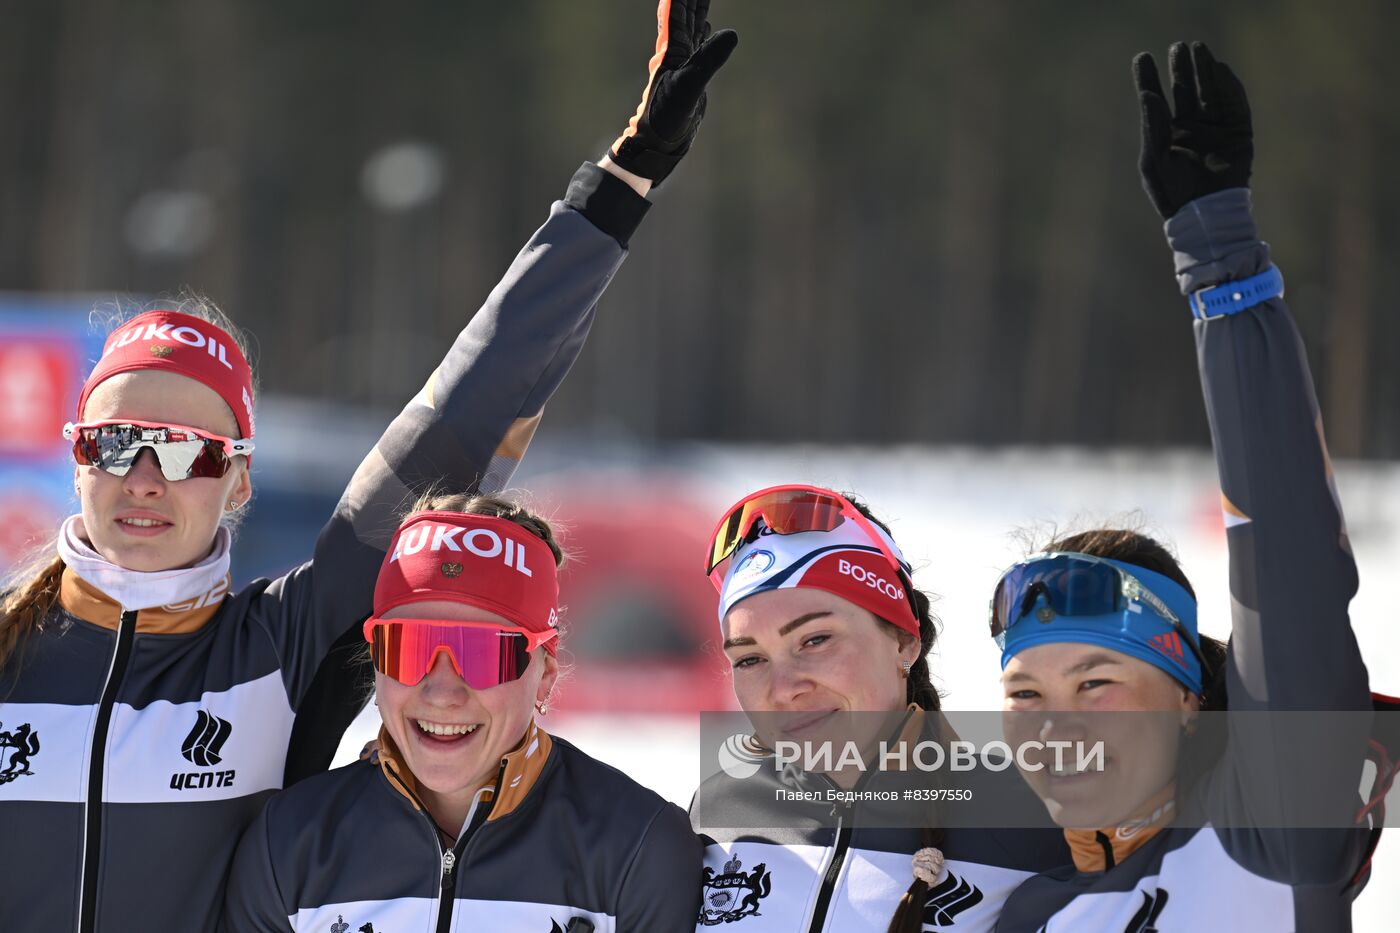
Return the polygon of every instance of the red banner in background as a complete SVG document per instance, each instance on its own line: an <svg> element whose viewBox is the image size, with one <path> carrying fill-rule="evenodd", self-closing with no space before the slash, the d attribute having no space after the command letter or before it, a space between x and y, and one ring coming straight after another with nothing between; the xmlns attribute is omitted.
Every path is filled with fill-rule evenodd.
<svg viewBox="0 0 1400 933"><path fill-rule="evenodd" d="M35 458L52 458L60 443L63 425L74 417L73 409L80 380L78 355L73 340L8 332L0 346L0 423L5 427L0 433L0 457Z"/></svg>
<svg viewBox="0 0 1400 933"><path fill-rule="evenodd" d="M89 324L90 302L13 294L0 299L0 550L0 574L7 572L55 534L60 523L73 507L73 462L68 442L61 437L64 423L73 419L84 370L101 351L101 335Z"/></svg>
<svg viewBox="0 0 1400 933"><path fill-rule="evenodd" d="M46 498L5 494L0 496L0 571L24 559L31 550L56 533L58 527L65 516L65 512Z"/></svg>
<svg viewBox="0 0 1400 933"><path fill-rule="evenodd" d="M720 648L716 593L702 570L713 515L694 501L688 485L633 473L628 480L570 472L567 483L553 489L542 483L541 498L551 502L544 512L556 526L562 545L570 557L560 574L564 633L560 658L574 663L551 705L563 712L596 712L673 714L736 708L726 660Z"/></svg>

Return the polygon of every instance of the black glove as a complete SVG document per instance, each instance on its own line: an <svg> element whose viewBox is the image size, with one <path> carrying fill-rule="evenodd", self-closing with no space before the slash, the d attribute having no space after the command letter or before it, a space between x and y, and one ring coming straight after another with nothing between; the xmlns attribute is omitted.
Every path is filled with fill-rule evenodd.
<svg viewBox="0 0 1400 933"><path fill-rule="evenodd" d="M613 143L608 156L620 167L660 185L688 150L706 109L706 84L726 61L739 40L734 30L722 30L711 35L707 15L710 0L660 0L658 7L658 33L656 52L649 64L649 78L637 111L620 137Z"/></svg>
<svg viewBox="0 0 1400 933"><path fill-rule="evenodd" d="M1143 186L1162 218L1169 219L1190 201L1232 187L1248 187L1253 153L1250 109L1243 84L1226 64L1216 61L1201 41L1190 44L1177 42L1169 50L1169 64L1175 115L1169 109L1152 55L1142 52L1133 59L1133 74L1142 109L1142 146L1139 165Z"/></svg>

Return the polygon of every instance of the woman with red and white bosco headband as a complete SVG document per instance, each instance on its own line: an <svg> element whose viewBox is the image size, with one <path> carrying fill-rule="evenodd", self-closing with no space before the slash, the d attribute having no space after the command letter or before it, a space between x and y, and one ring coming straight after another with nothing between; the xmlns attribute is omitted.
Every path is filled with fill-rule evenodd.
<svg viewBox="0 0 1400 933"><path fill-rule="evenodd" d="M305 564L278 578L230 591L228 519L246 509L253 491L247 462L254 449L256 395L251 367L231 327L215 315L168 307L139 315L112 331L66 433L73 445L79 513L64 523L55 551L0 593L0 715L5 749L0 774L0 900L7 933L214 930L239 835L288 774L326 766L365 689L362 672L331 664L323 681L317 671L333 644L372 612L374 579L403 504L438 483L489 494L508 483L548 400L582 349L599 298L626 255L626 244L649 207L645 192L668 175L689 149L704 111L706 85L734 47L733 33L707 34L701 0L665 0L644 101L607 157L585 164L418 394L394 420L356 472ZM289 749L294 719L307 744Z"/></svg>
<svg viewBox="0 0 1400 933"><path fill-rule="evenodd" d="M918 714L941 708L926 659L938 633L928 597L912 585L910 566L887 528L861 503L832 490L794 484L755 491L724 512L713 534L706 567L719 593L719 623L737 699L756 727L753 761L765 760L774 742L858 741L917 736L936 727L936 718ZM692 823L706 845L700 926L737 923L737 930L921 930L927 924L973 930L992 930L1003 899L1033 873L1067 863L1069 852L1056 832L1038 829L881 828L861 825L861 805L836 811L826 802L806 812L785 804L769 824L783 829L705 825L705 814L729 816L750 802L797 788L825 800L826 791L874 788L851 769L800 777L773 767L761 767L741 782L722 775L701 787L692 806ZM996 787L1007 801L1031 799L1014 776ZM736 885L753 887L748 897L732 897ZM772 878L752 878L759 866Z"/></svg>
<svg viewBox="0 0 1400 933"><path fill-rule="evenodd" d="M426 501L400 526L377 579L373 615L364 623L382 724L375 756L305 781L274 797L243 839L230 881L226 921L232 933L329 929L500 930L686 930L695 922L701 848L680 808L540 728L533 714L545 711L558 675L560 549L547 522L513 503L494 497L451 496Z"/></svg>

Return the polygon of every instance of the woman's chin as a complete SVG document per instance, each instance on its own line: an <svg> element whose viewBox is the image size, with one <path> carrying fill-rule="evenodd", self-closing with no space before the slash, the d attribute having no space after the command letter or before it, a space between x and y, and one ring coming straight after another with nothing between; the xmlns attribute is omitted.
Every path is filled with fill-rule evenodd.
<svg viewBox="0 0 1400 933"><path fill-rule="evenodd" d="M1049 798L1043 800L1051 819L1059 826L1066 829L1093 830L1119 825L1126 820L1132 811L1131 807L1107 805L1102 801L1088 801Z"/></svg>
<svg viewBox="0 0 1400 933"><path fill-rule="evenodd" d="M164 535L150 536L123 535L115 538L103 538L88 542L104 559L121 568L137 572L157 572L192 566L208 555L210 549L206 546L201 553L191 553L198 550L190 548L186 542L175 540L172 527Z"/></svg>

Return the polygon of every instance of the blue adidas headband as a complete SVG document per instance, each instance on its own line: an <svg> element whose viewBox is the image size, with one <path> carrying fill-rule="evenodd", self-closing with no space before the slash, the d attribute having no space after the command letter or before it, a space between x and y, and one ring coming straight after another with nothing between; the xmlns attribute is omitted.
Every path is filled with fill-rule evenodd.
<svg viewBox="0 0 1400 933"><path fill-rule="evenodd" d="M1202 671L1200 659L1175 626L1151 605L1155 596L1177 619L1198 647L1197 604L1184 587L1164 575L1125 562L1076 554L1038 555L1014 566L1007 574L1061 557L1078 558L1109 565L1139 582L1148 593L1130 600L1122 610L1098 615L1076 615L1047 608L1047 595L1039 594L1025 612L1015 615L996 638L1003 649L1001 663L1003 670L1011 658L1024 649L1042 644L1069 642L1093 644L1134 657L1159 668L1198 695L1202 692Z"/></svg>

